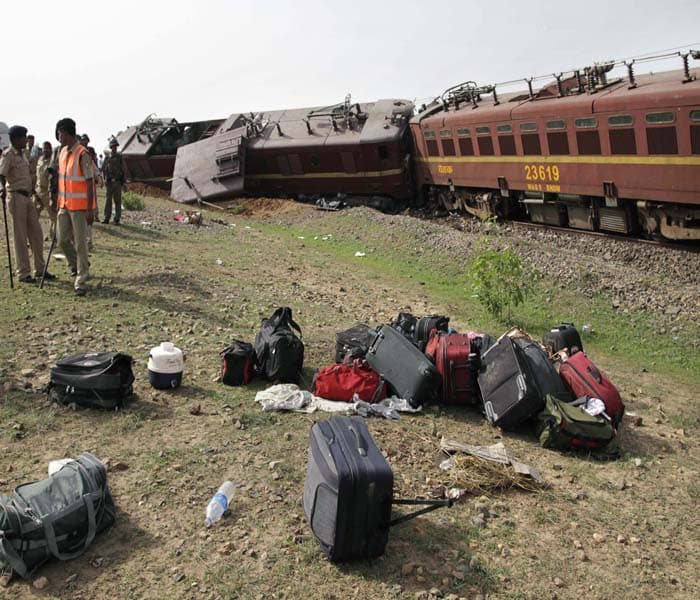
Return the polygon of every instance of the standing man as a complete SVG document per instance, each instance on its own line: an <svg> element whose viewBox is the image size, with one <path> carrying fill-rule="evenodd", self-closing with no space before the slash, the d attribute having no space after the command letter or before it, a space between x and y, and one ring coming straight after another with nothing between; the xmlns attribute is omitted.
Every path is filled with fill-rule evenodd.
<svg viewBox="0 0 700 600"><path fill-rule="evenodd" d="M57 136L62 147L59 155L58 174L58 202L57 231L58 241L75 276L74 288L76 296L84 296L87 292L86 284L89 277L88 246L87 234L88 226L92 224L96 205L95 192L93 182L94 176L90 152L81 144L76 136L76 124L71 118L62 118L56 125Z"/></svg>
<svg viewBox="0 0 700 600"><path fill-rule="evenodd" d="M28 134L26 137L27 142L25 151L25 155L29 163L32 182L32 193L35 190L37 181L36 176L36 169L39 157L34 148L35 138L33 134Z"/></svg>
<svg viewBox="0 0 700 600"><path fill-rule="evenodd" d="M106 199L103 224L108 224L112 213L112 203L114 200L114 224L119 226L121 214L121 200L122 188L125 182L125 168L122 156L117 150L119 144L116 138L112 137L110 141L110 154L105 158L102 171L106 187Z"/></svg>
<svg viewBox="0 0 700 600"><path fill-rule="evenodd" d="M56 223L56 214L55 207L52 206L50 194L50 174L49 170L52 163L52 146L49 141L45 141L42 146L42 153L38 160L36 170L37 189L35 191L36 207L39 214L46 208L51 223L51 227L54 228Z"/></svg>
<svg viewBox="0 0 700 600"><path fill-rule="evenodd" d="M32 276L27 245L29 241L33 257L35 276L41 276L44 270L43 235L37 212L32 200L32 180L29 163L25 155L27 129L22 126L12 126L9 131L11 146L3 152L0 158L0 194L3 202L7 197L7 206L12 217L14 249L19 281L25 283L36 283L36 278ZM46 279L51 280L56 278L47 272Z"/></svg>

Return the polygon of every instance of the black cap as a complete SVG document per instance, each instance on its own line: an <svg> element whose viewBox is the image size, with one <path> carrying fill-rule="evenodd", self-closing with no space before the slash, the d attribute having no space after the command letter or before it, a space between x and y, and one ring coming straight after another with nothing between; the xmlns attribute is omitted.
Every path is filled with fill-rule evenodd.
<svg viewBox="0 0 700 600"><path fill-rule="evenodd" d="M70 118L62 118L57 122L56 127L56 136L58 140L58 131L62 130L70 135L75 136L76 134L76 124L74 120Z"/></svg>
<svg viewBox="0 0 700 600"><path fill-rule="evenodd" d="M18 125L13 125L9 130L9 136L11 141L15 140L24 136L26 136L27 132L28 131L26 127Z"/></svg>

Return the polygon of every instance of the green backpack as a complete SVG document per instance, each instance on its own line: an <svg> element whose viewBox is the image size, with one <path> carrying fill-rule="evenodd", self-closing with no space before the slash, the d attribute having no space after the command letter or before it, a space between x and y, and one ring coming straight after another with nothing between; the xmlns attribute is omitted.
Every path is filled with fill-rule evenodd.
<svg viewBox="0 0 700 600"><path fill-rule="evenodd" d="M615 436L615 430L610 421L601 415L593 416L578 406L568 404L550 395L547 394L545 408L538 414L538 426L537 431L541 446L545 448L564 450L595 450L605 447Z"/></svg>

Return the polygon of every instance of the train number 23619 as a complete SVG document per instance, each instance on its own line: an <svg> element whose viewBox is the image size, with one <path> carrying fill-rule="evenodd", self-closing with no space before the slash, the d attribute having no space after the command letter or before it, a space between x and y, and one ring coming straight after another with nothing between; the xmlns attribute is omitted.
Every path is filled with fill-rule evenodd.
<svg viewBox="0 0 700 600"><path fill-rule="evenodd" d="M555 165L536 165L524 165L525 179L529 181L554 182L558 182L560 178L560 174L559 167Z"/></svg>

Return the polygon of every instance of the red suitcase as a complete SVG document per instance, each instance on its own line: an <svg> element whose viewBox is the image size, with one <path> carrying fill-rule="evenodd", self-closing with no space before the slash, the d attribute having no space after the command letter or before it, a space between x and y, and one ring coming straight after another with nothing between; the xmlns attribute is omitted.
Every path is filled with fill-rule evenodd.
<svg viewBox="0 0 700 600"><path fill-rule="evenodd" d="M470 332L465 334L457 333L433 335L426 352L435 362L436 368L442 379L442 391L441 400L443 404L451 404L458 405L473 404L478 402L478 394L477 375L480 361L478 352L472 352L472 342L483 335Z"/></svg>
<svg viewBox="0 0 700 600"><path fill-rule="evenodd" d="M611 419L614 426L618 425L624 415L624 406L619 393L614 385L593 363L584 352L580 351L564 360L559 367L559 374L576 398L588 395L602 400L606 407L606 412Z"/></svg>

